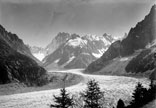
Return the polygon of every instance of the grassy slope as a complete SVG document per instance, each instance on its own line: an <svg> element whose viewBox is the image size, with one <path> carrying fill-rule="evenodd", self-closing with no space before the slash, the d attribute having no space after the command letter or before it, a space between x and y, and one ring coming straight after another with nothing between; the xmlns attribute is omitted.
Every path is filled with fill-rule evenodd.
<svg viewBox="0 0 156 108"><path fill-rule="evenodd" d="M117 75L121 75L125 74L125 68L128 63L131 59L132 58L122 58L120 59L121 58L117 58L112 61L111 62L110 64L109 64L101 70L98 72L95 73L98 74L102 74ZM123 62L122 60L123 59Z"/></svg>
<svg viewBox="0 0 156 108"><path fill-rule="evenodd" d="M142 50L139 50L137 51L131 56L119 58L116 58L109 62L110 63L106 65L108 66L106 66L99 71L93 73L93 74L106 75L111 75L126 76L141 77L149 77L149 74L154 70L145 71L147 72L141 73L140 72L133 74L135 73L130 72L126 72L125 67L126 69L126 67L132 59L138 56Z"/></svg>

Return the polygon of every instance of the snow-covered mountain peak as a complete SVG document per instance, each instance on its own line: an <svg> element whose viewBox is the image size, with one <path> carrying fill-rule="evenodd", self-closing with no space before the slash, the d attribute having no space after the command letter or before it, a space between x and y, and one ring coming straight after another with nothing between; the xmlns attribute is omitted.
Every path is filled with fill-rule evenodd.
<svg viewBox="0 0 156 108"><path fill-rule="evenodd" d="M94 40L99 41L100 40L100 36L89 34L88 34L84 36L83 37L91 41L96 41Z"/></svg>
<svg viewBox="0 0 156 108"><path fill-rule="evenodd" d="M39 60L42 61L46 55L46 49L40 47L32 46L33 47L29 46L29 48L34 57L35 57Z"/></svg>
<svg viewBox="0 0 156 108"><path fill-rule="evenodd" d="M88 42L94 43L95 42L99 42L99 41L103 42L103 44L107 45L105 46L112 44L110 43L114 42L114 38L112 38L110 34L109 37L106 33L105 36L101 36L89 34L82 36L80 36L76 34L72 34L70 39L68 41L67 39L67 44L65 44L70 46L77 47L81 47L81 48L88 44Z"/></svg>
<svg viewBox="0 0 156 108"><path fill-rule="evenodd" d="M78 37L74 39L70 39L67 43L67 45L71 46L76 47L80 46L81 48L85 45L87 44L87 40L82 39L81 37Z"/></svg>
<svg viewBox="0 0 156 108"><path fill-rule="evenodd" d="M33 53L33 57L34 55L38 60L42 61L44 59L45 55L44 53L40 52L38 53Z"/></svg>
<svg viewBox="0 0 156 108"><path fill-rule="evenodd" d="M111 41L110 41L103 36L93 35L89 34L81 36L77 34L66 34L62 33L58 35L57 35L51 43L47 48L49 48L51 53L46 56L43 61L44 62L44 66L48 68L51 68L52 65L55 64L59 67L64 68L84 68L89 65L88 64L102 56L103 53L107 50L111 43ZM65 35L64 39L61 38ZM59 39L61 41L56 41ZM60 37L61 35L62 37Z"/></svg>

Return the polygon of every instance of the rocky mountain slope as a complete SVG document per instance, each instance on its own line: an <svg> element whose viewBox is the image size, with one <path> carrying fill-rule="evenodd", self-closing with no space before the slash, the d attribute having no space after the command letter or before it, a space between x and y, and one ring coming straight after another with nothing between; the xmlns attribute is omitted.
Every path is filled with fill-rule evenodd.
<svg viewBox="0 0 156 108"><path fill-rule="evenodd" d="M58 33L56 37L53 39L52 40L50 44L48 44L46 48L45 48L47 52L46 51L46 55L48 55L54 52L58 47L64 43L70 38L70 34L69 33L61 32L59 33Z"/></svg>
<svg viewBox="0 0 156 108"><path fill-rule="evenodd" d="M0 32L1 34L0 39L6 42L10 47L18 52L27 56L28 56L33 59L37 62L39 63L39 62L32 54L30 50L27 46L28 45L25 45L21 39L20 40L16 34L12 34L11 32L7 32L0 24Z"/></svg>
<svg viewBox="0 0 156 108"><path fill-rule="evenodd" d="M3 84L8 83L13 81L22 82L23 82L28 85L39 85L43 83L45 79L44 78L46 77L46 73L45 69L39 66L34 59L35 59L32 55L29 49L23 42L21 39L19 39L17 35L6 31L1 25L0 27L0 84Z"/></svg>
<svg viewBox="0 0 156 108"><path fill-rule="evenodd" d="M156 45L155 45L151 47L143 50L143 52L142 50L140 54L139 54L130 61L125 68L126 72L137 73L144 73L148 74L146 75L151 74L150 77L150 79L156 80L156 58L154 57L156 52ZM152 75L151 73L152 70Z"/></svg>
<svg viewBox="0 0 156 108"><path fill-rule="evenodd" d="M74 34L71 35L67 33L59 33L52 41L47 47L48 53L51 52L53 52L52 53L45 57L43 61L45 67L50 68L54 65L57 67L66 68L84 68L88 66L88 64L100 57L107 49L114 40L111 36L111 35L104 34L104 36L89 35L81 36Z"/></svg>
<svg viewBox="0 0 156 108"><path fill-rule="evenodd" d="M108 49L103 55L102 57L92 63L86 68L86 72L90 72L91 73L96 72L101 70L108 65L116 58L132 56L137 50L144 49L155 40L156 36L155 33L156 35L156 5L153 5L151 9L149 14L140 22L133 28L131 28L127 37L121 41L117 41L111 44L111 45ZM153 56L150 56L147 54L149 53L145 54L149 58L146 62L146 59L142 60L140 59L140 62L143 62L146 63L142 66L146 66L141 70L147 70L153 67L148 65L149 64L153 65L153 61L152 63L151 58ZM133 59L127 67L126 66L126 71L131 71L133 70L131 69L139 71L135 68L137 67L140 71L140 67L139 69L138 66L143 67L139 64L136 64L136 62L134 67L130 69L129 67L131 67L130 64L134 64L133 65L135 64L131 62L135 61ZM136 60L137 63L139 62L139 61ZM149 52L147 51L149 50L145 51L145 52ZM144 53L143 51L141 54L141 56L143 52Z"/></svg>

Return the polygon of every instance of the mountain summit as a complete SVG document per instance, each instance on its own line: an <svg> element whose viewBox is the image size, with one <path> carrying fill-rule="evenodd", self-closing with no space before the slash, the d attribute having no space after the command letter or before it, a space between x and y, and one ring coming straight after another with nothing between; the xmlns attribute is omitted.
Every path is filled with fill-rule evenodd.
<svg viewBox="0 0 156 108"><path fill-rule="evenodd" d="M80 36L76 34L71 34L71 35L67 33L59 33L46 48L49 55L47 55L43 61L45 66L49 68L51 68L54 64L62 68L86 68L88 65L90 63L98 58L102 56L102 55L107 49L114 40L111 36L106 34L103 36L90 35L90 34L82 36Z"/></svg>

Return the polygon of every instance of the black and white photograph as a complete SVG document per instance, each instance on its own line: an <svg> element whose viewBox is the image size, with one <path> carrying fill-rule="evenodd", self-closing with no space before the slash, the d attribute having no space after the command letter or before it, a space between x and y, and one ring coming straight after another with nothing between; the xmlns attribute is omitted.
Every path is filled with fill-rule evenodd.
<svg viewBox="0 0 156 108"><path fill-rule="evenodd" d="M0 108L156 108L156 0L0 0Z"/></svg>

